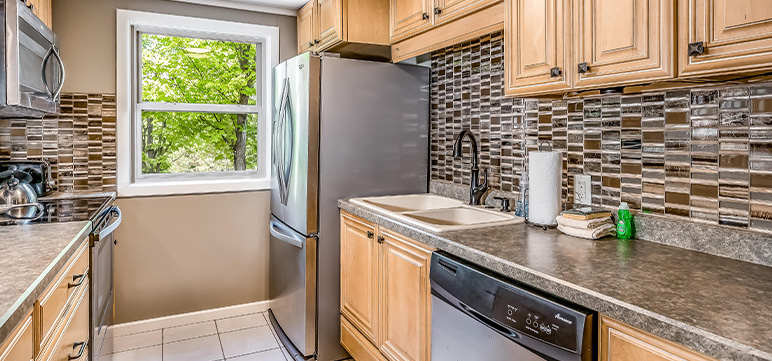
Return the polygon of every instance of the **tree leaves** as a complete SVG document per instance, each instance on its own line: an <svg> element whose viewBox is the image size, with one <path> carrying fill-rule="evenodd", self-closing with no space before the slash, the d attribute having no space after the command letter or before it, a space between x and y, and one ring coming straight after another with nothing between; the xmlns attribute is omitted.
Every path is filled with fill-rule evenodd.
<svg viewBox="0 0 772 361"><path fill-rule="evenodd" d="M141 100L146 102L256 105L256 45L241 43L147 34L142 34L141 40L142 54ZM169 173L214 172L257 169L257 114L242 115L230 114L167 112L142 112L143 173Z"/></svg>

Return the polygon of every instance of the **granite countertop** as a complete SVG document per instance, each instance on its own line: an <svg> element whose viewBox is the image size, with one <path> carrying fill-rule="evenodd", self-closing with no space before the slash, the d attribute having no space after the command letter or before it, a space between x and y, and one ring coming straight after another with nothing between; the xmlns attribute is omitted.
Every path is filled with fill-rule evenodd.
<svg viewBox="0 0 772 361"><path fill-rule="evenodd" d="M658 336L720 360L772 360L772 272L772 268L760 265L642 240L625 241L614 239L591 241L565 235L556 230L545 231L522 224L434 234L413 227L341 199L338 208L429 245L534 287L591 309Z"/></svg>
<svg viewBox="0 0 772 361"><path fill-rule="evenodd" d="M40 297L47 286L62 269L91 229L91 221L78 221L73 222L21 225L0 227L0 343L1 345L32 307L36 299Z"/></svg>

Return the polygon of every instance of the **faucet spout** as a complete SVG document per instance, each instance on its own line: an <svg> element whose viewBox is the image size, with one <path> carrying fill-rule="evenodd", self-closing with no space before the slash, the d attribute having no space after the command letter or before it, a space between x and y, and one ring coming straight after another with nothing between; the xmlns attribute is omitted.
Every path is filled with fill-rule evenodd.
<svg viewBox="0 0 772 361"><path fill-rule="evenodd" d="M484 175L484 182L480 185L479 168L479 155L477 145L477 141L473 133L469 130L463 130L456 136L453 147L453 155L456 159L462 157L463 153L463 142L464 138L468 138L471 144L472 160L471 174L470 191L470 205L479 205L483 196L488 191L488 171L486 168Z"/></svg>

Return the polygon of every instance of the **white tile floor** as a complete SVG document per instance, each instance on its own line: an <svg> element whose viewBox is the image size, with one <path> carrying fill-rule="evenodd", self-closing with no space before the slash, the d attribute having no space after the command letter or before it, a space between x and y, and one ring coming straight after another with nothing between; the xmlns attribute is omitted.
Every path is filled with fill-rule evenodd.
<svg viewBox="0 0 772 361"><path fill-rule="evenodd" d="M281 347L275 332L269 322L266 312L245 313L253 310L243 308L227 312L202 313L187 315L156 321L152 320L131 325L121 325L109 331L110 338L106 340L99 361L214 361L223 360L246 361L289 361L290 359L285 349Z"/></svg>

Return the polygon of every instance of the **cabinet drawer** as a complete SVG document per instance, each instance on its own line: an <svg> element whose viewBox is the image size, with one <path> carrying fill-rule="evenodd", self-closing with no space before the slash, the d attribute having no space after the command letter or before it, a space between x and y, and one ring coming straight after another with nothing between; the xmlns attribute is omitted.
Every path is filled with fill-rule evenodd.
<svg viewBox="0 0 772 361"><path fill-rule="evenodd" d="M34 357L33 336L33 321L31 313L24 319L21 325L8 339L5 345L0 346L0 361L19 361L30 360Z"/></svg>
<svg viewBox="0 0 772 361"><path fill-rule="evenodd" d="M83 287L89 285L86 281L86 275L89 263L88 248L88 241L84 243L75 254L72 261L64 269L50 286L39 301L39 315L41 330L40 346L43 346L49 339L54 327L67 311L68 305L75 294L79 294Z"/></svg>
<svg viewBox="0 0 772 361"><path fill-rule="evenodd" d="M89 292L88 287L77 288L83 292L78 292L76 301L67 314L64 321L53 333L52 340L46 348L42 351L42 355L38 360L47 361L67 361L73 359L83 360L88 352L87 348L89 339ZM81 350L83 351L80 357L76 358Z"/></svg>
<svg viewBox="0 0 772 361"><path fill-rule="evenodd" d="M354 359L358 361L386 361L386 360L375 347L360 333L357 330L345 317L341 316L341 343Z"/></svg>

